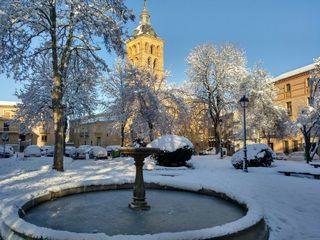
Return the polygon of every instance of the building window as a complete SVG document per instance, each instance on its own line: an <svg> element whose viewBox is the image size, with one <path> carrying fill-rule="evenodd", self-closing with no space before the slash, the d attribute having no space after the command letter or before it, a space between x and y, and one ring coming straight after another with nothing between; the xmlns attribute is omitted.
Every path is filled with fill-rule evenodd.
<svg viewBox="0 0 320 240"><path fill-rule="evenodd" d="M287 105L287 112L290 117L292 114L292 102L288 102L286 103Z"/></svg>
<svg viewBox="0 0 320 240"><path fill-rule="evenodd" d="M42 143L43 142L47 142L47 135L42 135L41 138Z"/></svg>
<svg viewBox="0 0 320 240"><path fill-rule="evenodd" d="M8 122L4 122L3 125L3 131L9 131L10 124Z"/></svg>
<svg viewBox="0 0 320 240"><path fill-rule="evenodd" d="M286 84L285 91L285 97L287 98L291 98L291 84Z"/></svg>
<svg viewBox="0 0 320 240"><path fill-rule="evenodd" d="M290 84L286 84L286 92L291 92L291 85Z"/></svg>

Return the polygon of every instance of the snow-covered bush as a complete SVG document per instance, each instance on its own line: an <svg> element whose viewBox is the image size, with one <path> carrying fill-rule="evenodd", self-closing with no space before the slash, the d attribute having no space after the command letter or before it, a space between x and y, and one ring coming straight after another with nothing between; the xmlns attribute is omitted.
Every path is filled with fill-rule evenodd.
<svg viewBox="0 0 320 240"><path fill-rule="evenodd" d="M186 165L186 161L190 160L193 153L193 144L186 138L181 136L171 135L165 135L156 139L147 145L149 147L158 148L161 150L159 153L153 154L153 158L156 160L158 165L171 167L184 166Z"/></svg>
<svg viewBox="0 0 320 240"><path fill-rule="evenodd" d="M247 166L250 167L267 167L271 166L272 161L276 158L276 154L273 152L271 148L264 144L250 144L252 145L247 145ZM232 165L237 169L241 169L243 166L244 151L243 148L238 151L232 156L231 161Z"/></svg>

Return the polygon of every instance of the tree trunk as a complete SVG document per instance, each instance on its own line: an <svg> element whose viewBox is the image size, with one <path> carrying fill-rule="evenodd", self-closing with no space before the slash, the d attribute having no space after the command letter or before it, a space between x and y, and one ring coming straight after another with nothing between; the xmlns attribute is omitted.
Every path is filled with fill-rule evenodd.
<svg viewBox="0 0 320 240"><path fill-rule="evenodd" d="M311 147L312 147L311 142L311 136L309 132L307 131L305 125L303 130L301 130L303 134L304 140L304 149L305 159L308 164L309 162L313 160L312 159L310 155Z"/></svg>
<svg viewBox="0 0 320 240"><path fill-rule="evenodd" d="M53 79L52 102L53 115L55 143L54 155L53 168L59 171L64 171L63 164L63 142L64 136L63 138L64 126L64 110L62 104L62 95L63 97L62 88L62 79L61 72L59 71L58 58L57 37L56 14L56 1L51 0L50 3L50 9L51 31L51 44L52 56L53 74L54 78Z"/></svg>
<svg viewBox="0 0 320 240"><path fill-rule="evenodd" d="M65 155L66 149L66 139L67 135L66 134L68 126L68 121L66 117L64 115L64 124L63 139L63 155Z"/></svg>
<svg viewBox="0 0 320 240"><path fill-rule="evenodd" d="M153 124L150 122L148 122L149 130L149 137L151 143L154 139L153 128Z"/></svg>
<svg viewBox="0 0 320 240"><path fill-rule="evenodd" d="M265 134L267 142L267 146L271 147L270 146L271 144L271 138L269 134Z"/></svg>
<svg viewBox="0 0 320 240"><path fill-rule="evenodd" d="M54 79L54 87L52 95L53 118L54 124L55 147L54 152L54 158L53 169L55 169L59 171L64 171L63 163L63 159L64 127L64 110L61 102L62 102L61 83L61 76L58 74Z"/></svg>
<svg viewBox="0 0 320 240"><path fill-rule="evenodd" d="M125 129L124 124L121 124L121 144L120 142L121 146L122 148L124 145L125 131Z"/></svg>
<svg viewBox="0 0 320 240"><path fill-rule="evenodd" d="M213 126L213 131L215 138L215 148L216 154L218 154L220 150L220 141L221 143L220 135L220 131L218 129L218 124L214 123Z"/></svg>

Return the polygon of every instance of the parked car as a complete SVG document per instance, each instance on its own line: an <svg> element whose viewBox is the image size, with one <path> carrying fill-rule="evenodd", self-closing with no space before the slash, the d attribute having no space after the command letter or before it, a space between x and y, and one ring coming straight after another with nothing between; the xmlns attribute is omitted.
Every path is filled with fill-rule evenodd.
<svg viewBox="0 0 320 240"><path fill-rule="evenodd" d="M54 146L52 145L46 145L42 147L41 146L42 155L49 157L55 156L54 155Z"/></svg>
<svg viewBox="0 0 320 240"><path fill-rule="evenodd" d="M295 151L297 152L292 152L292 153L288 155L288 159L292 161L305 161L305 155L303 151Z"/></svg>
<svg viewBox="0 0 320 240"><path fill-rule="evenodd" d="M107 159L108 157L108 153L106 149L102 147L98 146L95 146L91 148L89 152L89 158L92 159Z"/></svg>
<svg viewBox="0 0 320 240"><path fill-rule="evenodd" d="M86 152L84 153L89 153L89 152L92 147L91 145L81 145L80 144L79 149L82 149Z"/></svg>
<svg viewBox="0 0 320 240"><path fill-rule="evenodd" d="M73 147L74 146L66 146L65 151L65 155L66 157L70 157L70 153L77 148Z"/></svg>
<svg viewBox="0 0 320 240"><path fill-rule="evenodd" d="M24 151L24 157L41 157L41 152L40 148L36 145L29 145L31 146L27 146Z"/></svg>
<svg viewBox="0 0 320 240"><path fill-rule="evenodd" d="M200 151L199 154L200 155L215 155L216 153L216 148L214 147L210 147L205 150Z"/></svg>
<svg viewBox="0 0 320 240"><path fill-rule="evenodd" d="M0 158L8 158L14 155L14 148L13 150L12 146L7 146L6 144L5 149L3 145L1 145L0 148Z"/></svg>
<svg viewBox="0 0 320 240"><path fill-rule="evenodd" d="M75 148L71 150L70 151L70 157L75 160L78 159L86 159L86 152L84 148Z"/></svg>

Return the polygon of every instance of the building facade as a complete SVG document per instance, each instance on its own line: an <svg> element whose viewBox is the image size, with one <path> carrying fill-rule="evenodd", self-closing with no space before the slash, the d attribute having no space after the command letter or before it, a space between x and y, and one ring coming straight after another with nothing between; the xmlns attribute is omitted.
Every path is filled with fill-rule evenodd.
<svg viewBox="0 0 320 240"><path fill-rule="evenodd" d="M99 115L92 116L76 120L70 122L69 133L69 142L73 143L77 147L81 145L89 145L100 146L105 147L109 145L120 145L120 134L119 130L115 126L115 124L113 120L101 114Z"/></svg>
<svg viewBox="0 0 320 240"><path fill-rule="evenodd" d="M33 128L29 131L23 131L22 126L14 121L16 110L17 112L17 102L10 102L0 101L0 136L4 133L8 133L9 137L9 141L7 143L15 147L16 151L20 150L21 152L27 145L36 145L40 146L49 145L54 145L54 136L53 125L49 123L41 124L38 126Z"/></svg>
<svg viewBox="0 0 320 240"><path fill-rule="evenodd" d="M309 83L310 72L315 68L314 63L285 73L273 79L274 83L278 90L277 97L274 103L286 109L288 114L292 121L296 121L300 111L302 107L307 107L309 103L310 96ZM293 134L289 137L285 139L277 139L273 138L271 141L271 146L275 152L281 152L290 153L296 151L303 151L303 137L299 132L296 136Z"/></svg>

